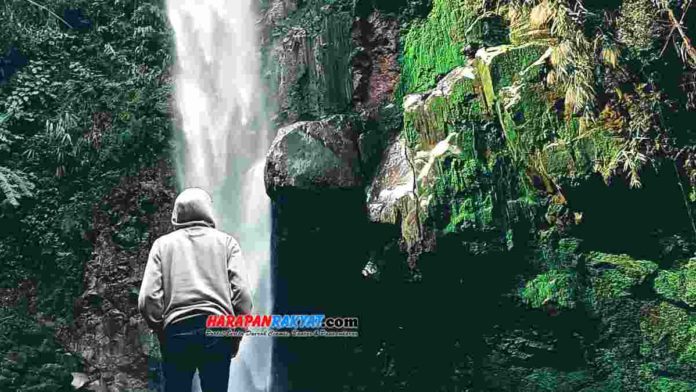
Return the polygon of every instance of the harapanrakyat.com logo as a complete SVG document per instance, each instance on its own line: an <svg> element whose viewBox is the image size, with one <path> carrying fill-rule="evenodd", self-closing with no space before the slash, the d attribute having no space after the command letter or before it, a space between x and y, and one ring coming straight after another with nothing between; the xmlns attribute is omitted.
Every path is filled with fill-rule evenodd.
<svg viewBox="0 0 696 392"><path fill-rule="evenodd" d="M287 337L358 337L359 322L357 317L327 317L322 314L283 315L279 314L261 315L209 315L206 322L206 336L264 336Z"/></svg>

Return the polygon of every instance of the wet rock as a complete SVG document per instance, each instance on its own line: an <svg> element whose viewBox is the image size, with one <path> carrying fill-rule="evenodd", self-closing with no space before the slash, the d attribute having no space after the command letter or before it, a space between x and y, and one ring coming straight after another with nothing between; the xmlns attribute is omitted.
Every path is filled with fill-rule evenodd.
<svg viewBox="0 0 696 392"><path fill-rule="evenodd" d="M526 80L537 80L543 62L551 53L550 49L543 45L525 45L521 46L507 45L499 46L479 49L475 54L476 60L474 61L488 107L492 107L496 99L500 97L500 89L511 86L516 83L520 83Z"/></svg>
<svg viewBox="0 0 696 392"><path fill-rule="evenodd" d="M272 144L266 159L265 180L267 193L272 196L282 189L292 188L307 190L356 188L362 185L362 178L356 136L352 123L342 116L333 116L320 121L303 121L281 128Z"/></svg>
<svg viewBox="0 0 696 392"><path fill-rule="evenodd" d="M77 372L74 372L70 374L73 378L71 384L71 386L75 388L75 389L79 389L89 382L89 378L86 374Z"/></svg>
<svg viewBox="0 0 696 392"><path fill-rule="evenodd" d="M263 21L264 25L268 28L272 28L276 26L278 22L282 20L297 9L297 0L273 0L270 5L265 12L263 16Z"/></svg>
<svg viewBox="0 0 696 392"><path fill-rule="evenodd" d="M352 44L350 33L353 18L351 14L330 5L326 5L310 14L316 21L311 27L301 24L279 29L273 33L281 35L271 45L271 62L275 67L269 70L270 83L276 86L275 100L280 108L274 122L279 125L285 125L303 119L315 119L335 113L343 113L349 108L352 89L350 70L350 63ZM293 20L302 23L306 21Z"/></svg>
<svg viewBox="0 0 696 392"><path fill-rule="evenodd" d="M395 140L384 153L383 159L373 180L368 189L367 196L368 217L372 222L397 224L399 215L403 213L402 209L406 200L414 199L415 176L407 158L407 150L402 140Z"/></svg>
<svg viewBox="0 0 696 392"><path fill-rule="evenodd" d="M369 118L375 118L380 106L391 100L399 78L398 46L399 40L399 25L396 19L384 16L376 11L366 18L357 18L353 24L352 35L353 41L356 48L352 61L353 102L358 112Z"/></svg>
<svg viewBox="0 0 696 392"><path fill-rule="evenodd" d="M276 60L277 66L277 98L281 111L285 113L285 121L292 122L297 120L299 113L291 109L292 104L290 96L293 89L297 87L304 74L308 72L313 60L307 31L300 27L293 27L286 34L273 48L273 56Z"/></svg>
<svg viewBox="0 0 696 392"><path fill-rule="evenodd" d="M370 221L377 223L398 225L401 233L401 240L400 245L408 254L408 266L413 269L420 254L432 250L435 244L434 232L428 229L423 223L427 217L427 199L422 198L416 190L416 169L411 162L411 153L402 138L396 138L386 149L381 162L373 179L367 191L367 201L368 217ZM388 246L384 243L379 246Z"/></svg>

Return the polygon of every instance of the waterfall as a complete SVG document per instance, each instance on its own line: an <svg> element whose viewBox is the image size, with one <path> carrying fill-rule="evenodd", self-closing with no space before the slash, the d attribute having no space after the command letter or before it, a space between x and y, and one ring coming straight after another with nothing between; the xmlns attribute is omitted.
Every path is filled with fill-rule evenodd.
<svg viewBox="0 0 696 392"><path fill-rule="evenodd" d="M248 278L252 285L254 301L254 313L272 313L272 300L270 268L270 201L266 195L263 182L264 157L272 138L264 113L256 19L253 0L168 0L168 16L175 33L177 60L175 75L175 94L180 126L183 132L177 165L179 186L199 186L209 191L213 197L216 217L220 228L238 238L247 264ZM232 362L229 390L237 392L270 390L271 371L272 337L254 337L244 339L238 355Z"/></svg>

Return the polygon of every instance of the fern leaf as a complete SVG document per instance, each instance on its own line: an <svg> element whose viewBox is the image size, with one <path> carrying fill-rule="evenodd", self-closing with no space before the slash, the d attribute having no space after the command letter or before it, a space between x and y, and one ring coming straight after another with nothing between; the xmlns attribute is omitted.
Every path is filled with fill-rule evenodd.
<svg viewBox="0 0 696 392"><path fill-rule="evenodd" d="M27 175L21 171L11 169L6 167L0 166L0 191L5 198L4 202L8 203L14 207L18 207L20 203L20 198L26 198L33 197L34 184L29 179Z"/></svg>

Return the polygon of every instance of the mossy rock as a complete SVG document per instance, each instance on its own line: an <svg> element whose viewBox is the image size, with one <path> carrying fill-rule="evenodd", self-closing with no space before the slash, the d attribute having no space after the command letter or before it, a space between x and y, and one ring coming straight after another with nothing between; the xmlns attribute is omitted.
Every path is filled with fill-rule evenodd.
<svg viewBox="0 0 696 392"><path fill-rule="evenodd" d="M669 300L677 302L681 302L691 307L696 307L696 259L691 259L680 268L675 270L660 270L654 282L654 288L657 293Z"/></svg>
<svg viewBox="0 0 696 392"><path fill-rule="evenodd" d="M412 94L404 98L404 132L410 148L430 148L443 139L456 127L456 123L469 120L480 120L484 114L482 97L477 92L474 69L470 67L457 67L440 80L435 88L423 94Z"/></svg>
<svg viewBox="0 0 696 392"><path fill-rule="evenodd" d="M279 121L284 124L304 119L314 119L336 113L343 113L350 107L352 95L351 54L353 43L351 39L352 13L342 10L340 4L328 5L318 3L305 5L287 19L282 21L283 25L274 33L279 35L271 52L273 67L268 71L272 73L280 107Z"/></svg>
<svg viewBox="0 0 696 392"><path fill-rule="evenodd" d="M267 193L275 197L280 190L293 188L305 190L330 189L349 189L362 186L363 182L354 124L345 116L332 116L319 121L305 121L294 123L280 129L267 154L265 173L265 181Z"/></svg>
<svg viewBox="0 0 696 392"><path fill-rule="evenodd" d="M540 308L548 304L552 304L560 308L571 309L575 307L575 288L577 284L574 274L568 271L552 270L538 275L533 279L527 282L524 288L521 289L519 294L521 298L525 303L533 308Z"/></svg>
<svg viewBox="0 0 696 392"><path fill-rule="evenodd" d="M451 208L451 214L449 222L443 231L447 234L458 232L468 229L486 230L491 228L493 224L493 207L492 194L489 192L485 194L478 193L460 200L453 201L450 206Z"/></svg>
<svg viewBox="0 0 696 392"><path fill-rule="evenodd" d="M678 361L692 366L696 366L696 317L686 310L665 302L654 305L646 305L641 309L640 328L644 342L640 352L644 355L650 357L661 347L666 347L669 352L676 356Z"/></svg>
<svg viewBox="0 0 696 392"><path fill-rule="evenodd" d="M505 45L480 49L476 54L475 67L480 78L487 105L492 110L497 99L500 89L511 86L516 82L537 81L541 68L535 64L544 54L548 48L541 44L527 44L522 46Z"/></svg>
<svg viewBox="0 0 696 392"><path fill-rule="evenodd" d="M472 23L477 17L475 8L466 1L454 0L434 0L431 12L425 20L413 24L404 38L404 46L402 66L402 90L404 94L423 92L433 87L439 75L444 75L453 69L466 63L466 59L462 52L467 42L467 32Z"/></svg>
<svg viewBox="0 0 696 392"><path fill-rule="evenodd" d="M622 297L629 296L631 288L644 282L648 275L654 273L658 267L656 263L646 260L636 260L627 255L619 254L610 254L598 252L592 252L587 256L587 264L591 277L591 294L594 299L605 300L615 299Z"/></svg>

